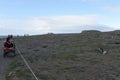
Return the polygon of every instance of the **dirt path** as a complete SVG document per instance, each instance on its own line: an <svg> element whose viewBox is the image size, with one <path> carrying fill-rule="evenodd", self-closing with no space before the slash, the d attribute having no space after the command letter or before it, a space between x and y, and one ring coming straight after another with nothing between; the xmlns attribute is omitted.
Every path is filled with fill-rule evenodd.
<svg viewBox="0 0 120 80"><path fill-rule="evenodd" d="M5 80L5 74L8 68L9 63L11 62L11 58L6 58L8 57L4 58L3 55L3 41L0 41L0 80Z"/></svg>

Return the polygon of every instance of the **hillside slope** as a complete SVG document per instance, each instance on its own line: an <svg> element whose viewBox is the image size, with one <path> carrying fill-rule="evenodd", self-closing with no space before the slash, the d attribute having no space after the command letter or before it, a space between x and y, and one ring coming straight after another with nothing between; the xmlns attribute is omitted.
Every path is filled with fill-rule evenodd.
<svg viewBox="0 0 120 80"><path fill-rule="evenodd" d="M58 34L34 36L22 37L16 39L16 43L19 49L28 62L31 67L39 79L44 80L120 80L120 66L119 62L120 58L120 39L119 35L120 35L119 31L107 32L102 32L90 31L86 31L80 34ZM8 75L11 71L12 72L11 76L5 78L8 80L35 80L34 78L21 59L18 54L15 59L16 60L11 63L12 68L11 66L9 69ZM98 49L100 47L104 49L104 50L108 51L108 53L104 55L101 54Z"/></svg>

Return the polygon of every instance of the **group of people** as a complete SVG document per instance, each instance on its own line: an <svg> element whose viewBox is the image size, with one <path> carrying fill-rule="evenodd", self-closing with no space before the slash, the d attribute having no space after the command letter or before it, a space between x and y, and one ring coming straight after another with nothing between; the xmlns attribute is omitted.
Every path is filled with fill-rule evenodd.
<svg viewBox="0 0 120 80"><path fill-rule="evenodd" d="M3 56L6 57L8 53L14 51L14 47L15 45L13 39L13 35L8 35L8 36L4 42L4 52Z"/></svg>

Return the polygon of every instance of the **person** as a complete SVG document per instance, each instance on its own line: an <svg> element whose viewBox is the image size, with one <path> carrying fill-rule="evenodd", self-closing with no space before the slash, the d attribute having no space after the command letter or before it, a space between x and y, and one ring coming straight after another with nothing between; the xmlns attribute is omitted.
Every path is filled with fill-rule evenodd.
<svg viewBox="0 0 120 80"><path fill-rule="evenodd" d="M13 35L8 35L7 39L8 38L10 38L10 42L13 43L14 42L13 37Z"/></svg>
<svg viewBox="0 0 120 80"><path fill-rule="evenodd" d="M9 37L8 36L4 42L4 55L2 56L6 57L6 55L10 52L14 51L13 48L14 44L10 41L12 39Z"/></svg>

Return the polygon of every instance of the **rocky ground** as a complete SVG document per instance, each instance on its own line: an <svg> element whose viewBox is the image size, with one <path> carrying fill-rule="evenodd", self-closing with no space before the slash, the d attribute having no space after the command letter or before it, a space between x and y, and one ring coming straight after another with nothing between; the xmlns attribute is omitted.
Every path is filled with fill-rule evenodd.
<svg viewBox="0 0 120 80"><path fill-rule="evenodd" d="M30 66L33 70L38 78L41 80L120 80L120 66L119 62L120 58L120 31L107 32L91 31L85 31L80 34L54 34L42 35L34 36L20 37L15 39L17 45L22 54L28 62ZM35 79L25 65L23 61L19 55L15 56L17 57L12 58L13 60L9 65L7 64L8 67L6 75L5 80L35 80ZM100 53L99 49L100 47L104 49L104 50L108 52L104 55ZM5 66L4 69L2 70L6 70ZM2 65L6 66L6 64ZM4 60L3 57L2 60ZM6 60L10 58L5 59Z"/></svg>

